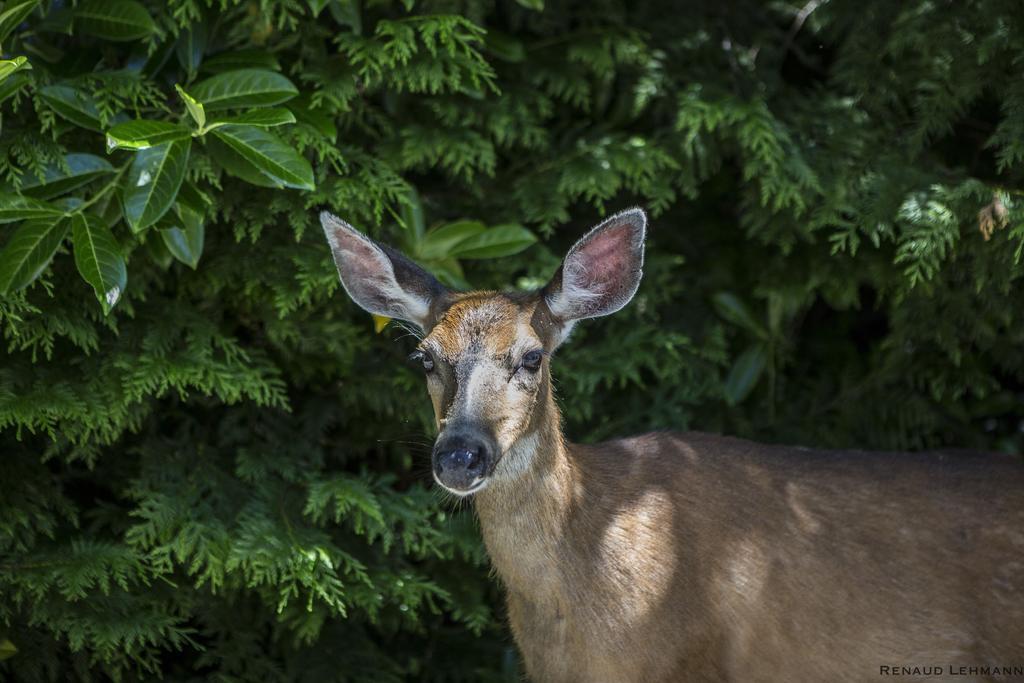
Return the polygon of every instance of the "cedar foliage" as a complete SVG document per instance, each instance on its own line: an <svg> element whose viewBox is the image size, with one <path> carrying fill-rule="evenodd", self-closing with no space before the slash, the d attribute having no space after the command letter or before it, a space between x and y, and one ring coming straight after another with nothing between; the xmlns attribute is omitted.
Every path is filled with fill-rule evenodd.
<svg viewBox="0 0 1024 683"><path fill-rule="evenodd" d="M471 514L433 492L427 467L432 418L420 377L401 362L413 344L394 324L382 333L342 295L315 214L323 206L410 254L454 286L529 288L544 282L570 243L606 212L639 203L652 213L645 280L634 303L610 319L582 324L557 359L557 385L571 437L590 440L657 428L694 428L807 445L910 449L954 445L1022 452L1024 388L1024 197L1024 6L1008 0L873 2L547 2L540 0L220 0L7 0L0 9L0 331L0 450L0 678L7 680L113 680L504 681L517 679L516 659Z"/></svg>

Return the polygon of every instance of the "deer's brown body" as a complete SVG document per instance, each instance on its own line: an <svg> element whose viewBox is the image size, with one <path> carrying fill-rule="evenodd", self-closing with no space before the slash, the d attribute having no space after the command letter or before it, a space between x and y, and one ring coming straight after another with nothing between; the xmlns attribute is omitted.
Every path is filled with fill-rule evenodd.
<svg viewBox="0 0 1024 683"><path fill-rule="evenodd" d="M509 619L531 679L538 683L817 682L899 680L1024 680L1024 465L1009 456L955 452L921 454L826 451L770 446L703 434L658 433L591 446L565 443L551 386L549 358L578 320L614 312L627 303L640 283L645 216L634 210L612 217L578 242L544 291L524 294L450 292L407 259L374 243L331 216L322 217L347 292L370 312L412 321L426 332L413 357L423 365L440 432L433 453L434 477L455 495L473 495L482 533L496 573L507 589Z"/></svg>
<svg viewBox="0 0 1024 683"><path fill-rule="evenodd" d="M587 683L710 681L770 682L877 681L883 666L941 666L944 674L926 680L1024 680L1024 476L1018 464L1001 456L820 451L767 446L712 435L659 433L592 446L542 446L528 484L489 487L475 499L482 532L497 573L506 586L510 622L532 680ZM949 667L998 665L1011 668L1006 677L951 675ZM895 676L888 680L919 680L913 676Z"/></svg>

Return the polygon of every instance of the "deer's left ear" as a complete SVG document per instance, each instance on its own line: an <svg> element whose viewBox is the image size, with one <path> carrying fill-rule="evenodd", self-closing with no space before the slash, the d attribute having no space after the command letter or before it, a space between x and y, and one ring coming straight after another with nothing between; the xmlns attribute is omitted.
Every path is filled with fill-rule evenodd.
<svg viewBox="0 0 1024 683"><path fill-rule="evenodd" d="M571 323L577 320L608 315L624 307L636 293L642 274L646 216L641 209L635 208L614 215L595 227L572 247L565 258L561 268L544 290L544 296L550 312L566 326L566 334Z"/></svg>
<svg viewBox="0 0 1024 683"><path fill-rule="evenodd" d="M327 236L343 287L353 301L365 310L376 315L409 321L424 329L429 326L433 304L448 293L446 288L431 275L400 253L375 242L329 212L320 213L321 224Z"/></svg>

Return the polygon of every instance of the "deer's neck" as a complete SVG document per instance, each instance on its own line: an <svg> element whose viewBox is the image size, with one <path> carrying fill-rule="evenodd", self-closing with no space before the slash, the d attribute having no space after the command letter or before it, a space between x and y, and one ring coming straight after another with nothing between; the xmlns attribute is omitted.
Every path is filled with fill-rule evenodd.
<svg viewBox="0 0 1024 683"><path fill-rule="evenodd" d="M502 579L512 591L536 593L544 588L536 582L539 576L551 576L557 563L564 560L559 548L565 537L565 527L577 486L577 475L570 454L570 446L563 437L559 412L549 386L538 402L538 407L529 429L503 457L509 460L499 467L488 487L476 495L475 502L483 537L493 564Z"/></svg>

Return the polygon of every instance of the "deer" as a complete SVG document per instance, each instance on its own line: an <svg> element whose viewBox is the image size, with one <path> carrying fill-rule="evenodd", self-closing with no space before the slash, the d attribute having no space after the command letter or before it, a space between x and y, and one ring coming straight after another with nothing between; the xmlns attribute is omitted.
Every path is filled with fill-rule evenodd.
<svg viewBox="0 0 1024 683"><path fill-rule="evenodd" d="M438 429L431 455L432 477L445 492L471 500L487 553L505 592L508 622L529 679L538 683L800 682L910 680L1024 681L1024 465L1011 455L950 450L914 453L808 449L758 443L700 432L656 432L591 445L567 441L551 380L551 362L578 322L614 313L630 303L641 282L648 218L638 207L608 217L574 244L547 285L535 292L453 291L400 252L373 240L325 210L320 218L344 289L353 302L370 313L411 323L423 332L410 359L423 370Z"/></svg>

